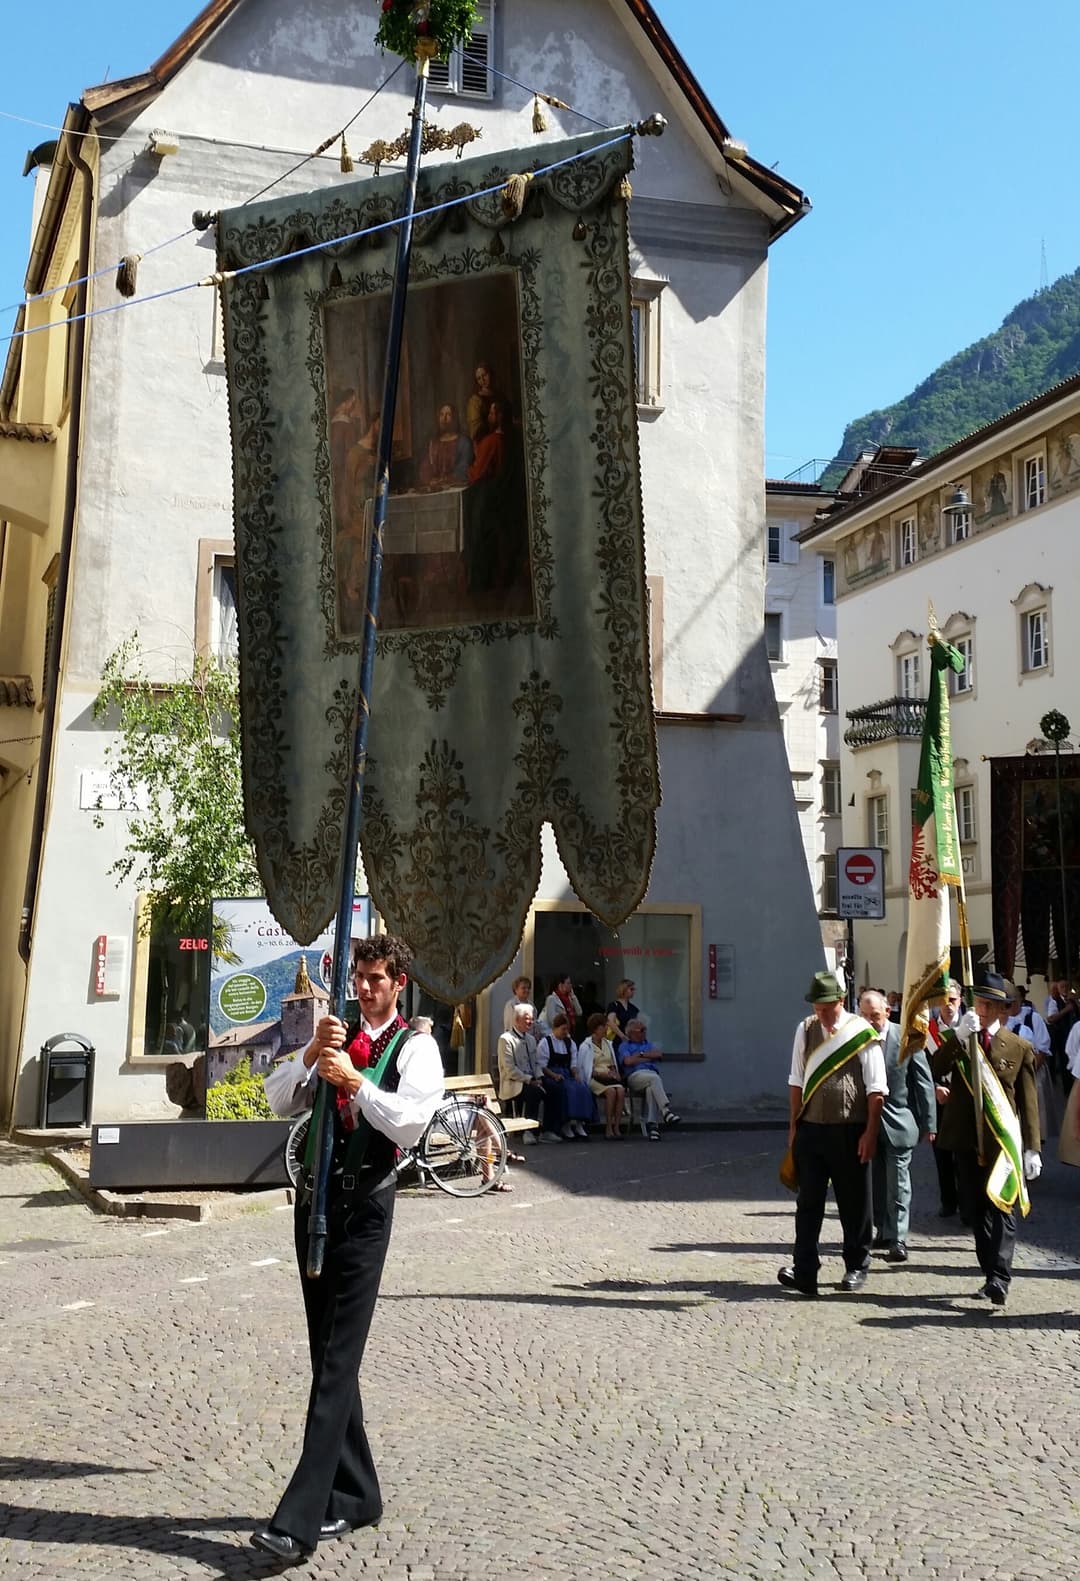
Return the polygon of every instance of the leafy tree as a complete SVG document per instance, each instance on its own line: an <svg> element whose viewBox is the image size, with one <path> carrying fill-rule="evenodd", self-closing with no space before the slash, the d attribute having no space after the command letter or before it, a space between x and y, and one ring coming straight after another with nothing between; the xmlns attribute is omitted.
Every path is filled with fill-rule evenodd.
<svg viewBox="0 0 1080 1581"><path fill-rule="evenodd" d="M110 868L118 883L131 880L150 897L143 924L148 928L161 924L173 933L201 933L206 928L208 910L214 895L253 895L261 892L253 849L244 826L238 714L238 673L235 665L223 667L197 656L190 674L167 684L149 680L137 634L131 636L108 657L93 708L94 719L115 725L119 738L105 750L112 788L130 810L125 852ZM219 955L228 942L216 939Z"/></svg>
<svg viewBox="0 0 1080 1581"><path fill-rule="evenodd" d="M251 1073L251 1056L246 1056L219 1082L206 1090L206 1116L208 1120L229 1120L270 1119L275 1118L266 1097L262 1078Z"/></svg>

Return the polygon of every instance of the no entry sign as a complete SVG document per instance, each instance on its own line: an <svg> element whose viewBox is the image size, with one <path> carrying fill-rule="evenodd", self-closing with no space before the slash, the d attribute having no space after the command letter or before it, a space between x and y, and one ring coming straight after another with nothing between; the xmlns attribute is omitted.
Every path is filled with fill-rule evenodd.
<svg viewBox="0 0 1080 1581"><path fill-rule="evenodd" d="M880 848L840 848L837 853L838 912L841 917L875 920L884 918L884 851Z"/></svg>

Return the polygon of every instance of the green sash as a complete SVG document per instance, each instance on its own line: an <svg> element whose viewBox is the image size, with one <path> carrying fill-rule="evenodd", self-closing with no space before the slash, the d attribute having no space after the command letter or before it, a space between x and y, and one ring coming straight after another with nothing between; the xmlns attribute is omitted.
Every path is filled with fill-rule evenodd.
<svg viewBox="0 0 1080 1581"><path fill-rule="evenodd" d="M373 1129L362 1113L357 1116L356 1128L349 1134L344 1161L345 1172L355 1173L362 1167L371 1139ZM407 1026L396 1031L374 1068L361 1073L363 1079L372 1082L378 1089L382 1086L392 1059L405 1042L414 1034ZM326 1083L321 1083L316 1096L312 1120L308 1130L304 1154L304 1167L310 1172L314 1166L315 1143L328 1095Z"/></svg>
<svg viewBox="0 0 1080 1581"><path fill-rule="evenodd" d="M987 1182L986 1195L1003 1212L1019 1205L1022 1215L1026 1217L1031 1209L1024 1179L1021 1130L1018 1118L995 1071L981 1049L977 1049L982 1089L983 1111L985 1122L999 1150ZM962 1051L955 1056L954 1068L958 1070L974 1101L974 1093L969 1056L959 1039L954 1038Z"/></svg>
<svg viewBox="0 0 1080 1581"><path fill-rule="evenodd" d="M837 1032L823 1042L808 1059L804 1070L802 1108L804 1112L815 1092L824 1082L858 1054L863 1047L882 1035L860 1017L850 1017ZM858 1023L852 1030L851 1021Z"/></svg>

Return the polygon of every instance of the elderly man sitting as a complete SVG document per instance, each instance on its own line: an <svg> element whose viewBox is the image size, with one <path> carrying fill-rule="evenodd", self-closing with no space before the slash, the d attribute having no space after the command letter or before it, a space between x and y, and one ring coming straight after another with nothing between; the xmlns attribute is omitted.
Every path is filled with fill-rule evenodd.
<svg viewBox="0 0 1080 1581"><path fill-rule="evenodd" d="M499 1099L503 1103L520 1098L526 1117L539 1122L545 1109L545 1091L543 1083L543 1066L537 1051L537 1043L533 1033L534 1012L531 1005L521 1004L513 1012L511 1029L501 1034L498 1041ZM549 1112L546 1116L546 1127L539 1138L544 1141L559 1142L561 1138L553 1127L552 1117ZM535 1144L536 1138L532 1131L525 1131L523 1138L526 1144Z"/></svg>
<svg viewBox="0 0 1080 1581"><path fill-rule="evenodd" d="M644 1105L643 1132L650 1140L659 1141L661 1119L667 1126L679 1123L680 1116L672 1110L659 1071L659 1063L663 1058L662 1052L646 1038L646 1031L643 1021L632 1019L627 1022L624 1038L616 1054L629 1091L642 1096Z"/></svg>

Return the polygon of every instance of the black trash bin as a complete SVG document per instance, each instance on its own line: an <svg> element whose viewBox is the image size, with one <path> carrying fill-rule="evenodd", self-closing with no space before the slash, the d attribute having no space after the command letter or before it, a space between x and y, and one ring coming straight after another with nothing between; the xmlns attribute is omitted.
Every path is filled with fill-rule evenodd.
<svg viewBox="0 0 1080 1581"><path fill-rule="evenodd" d="M59 1034L47 1040L40 1051L41 1075L39 1117L39 1128L88 1127L90 1123L95 1049L88 1040L77 1034Z"/></svg>

